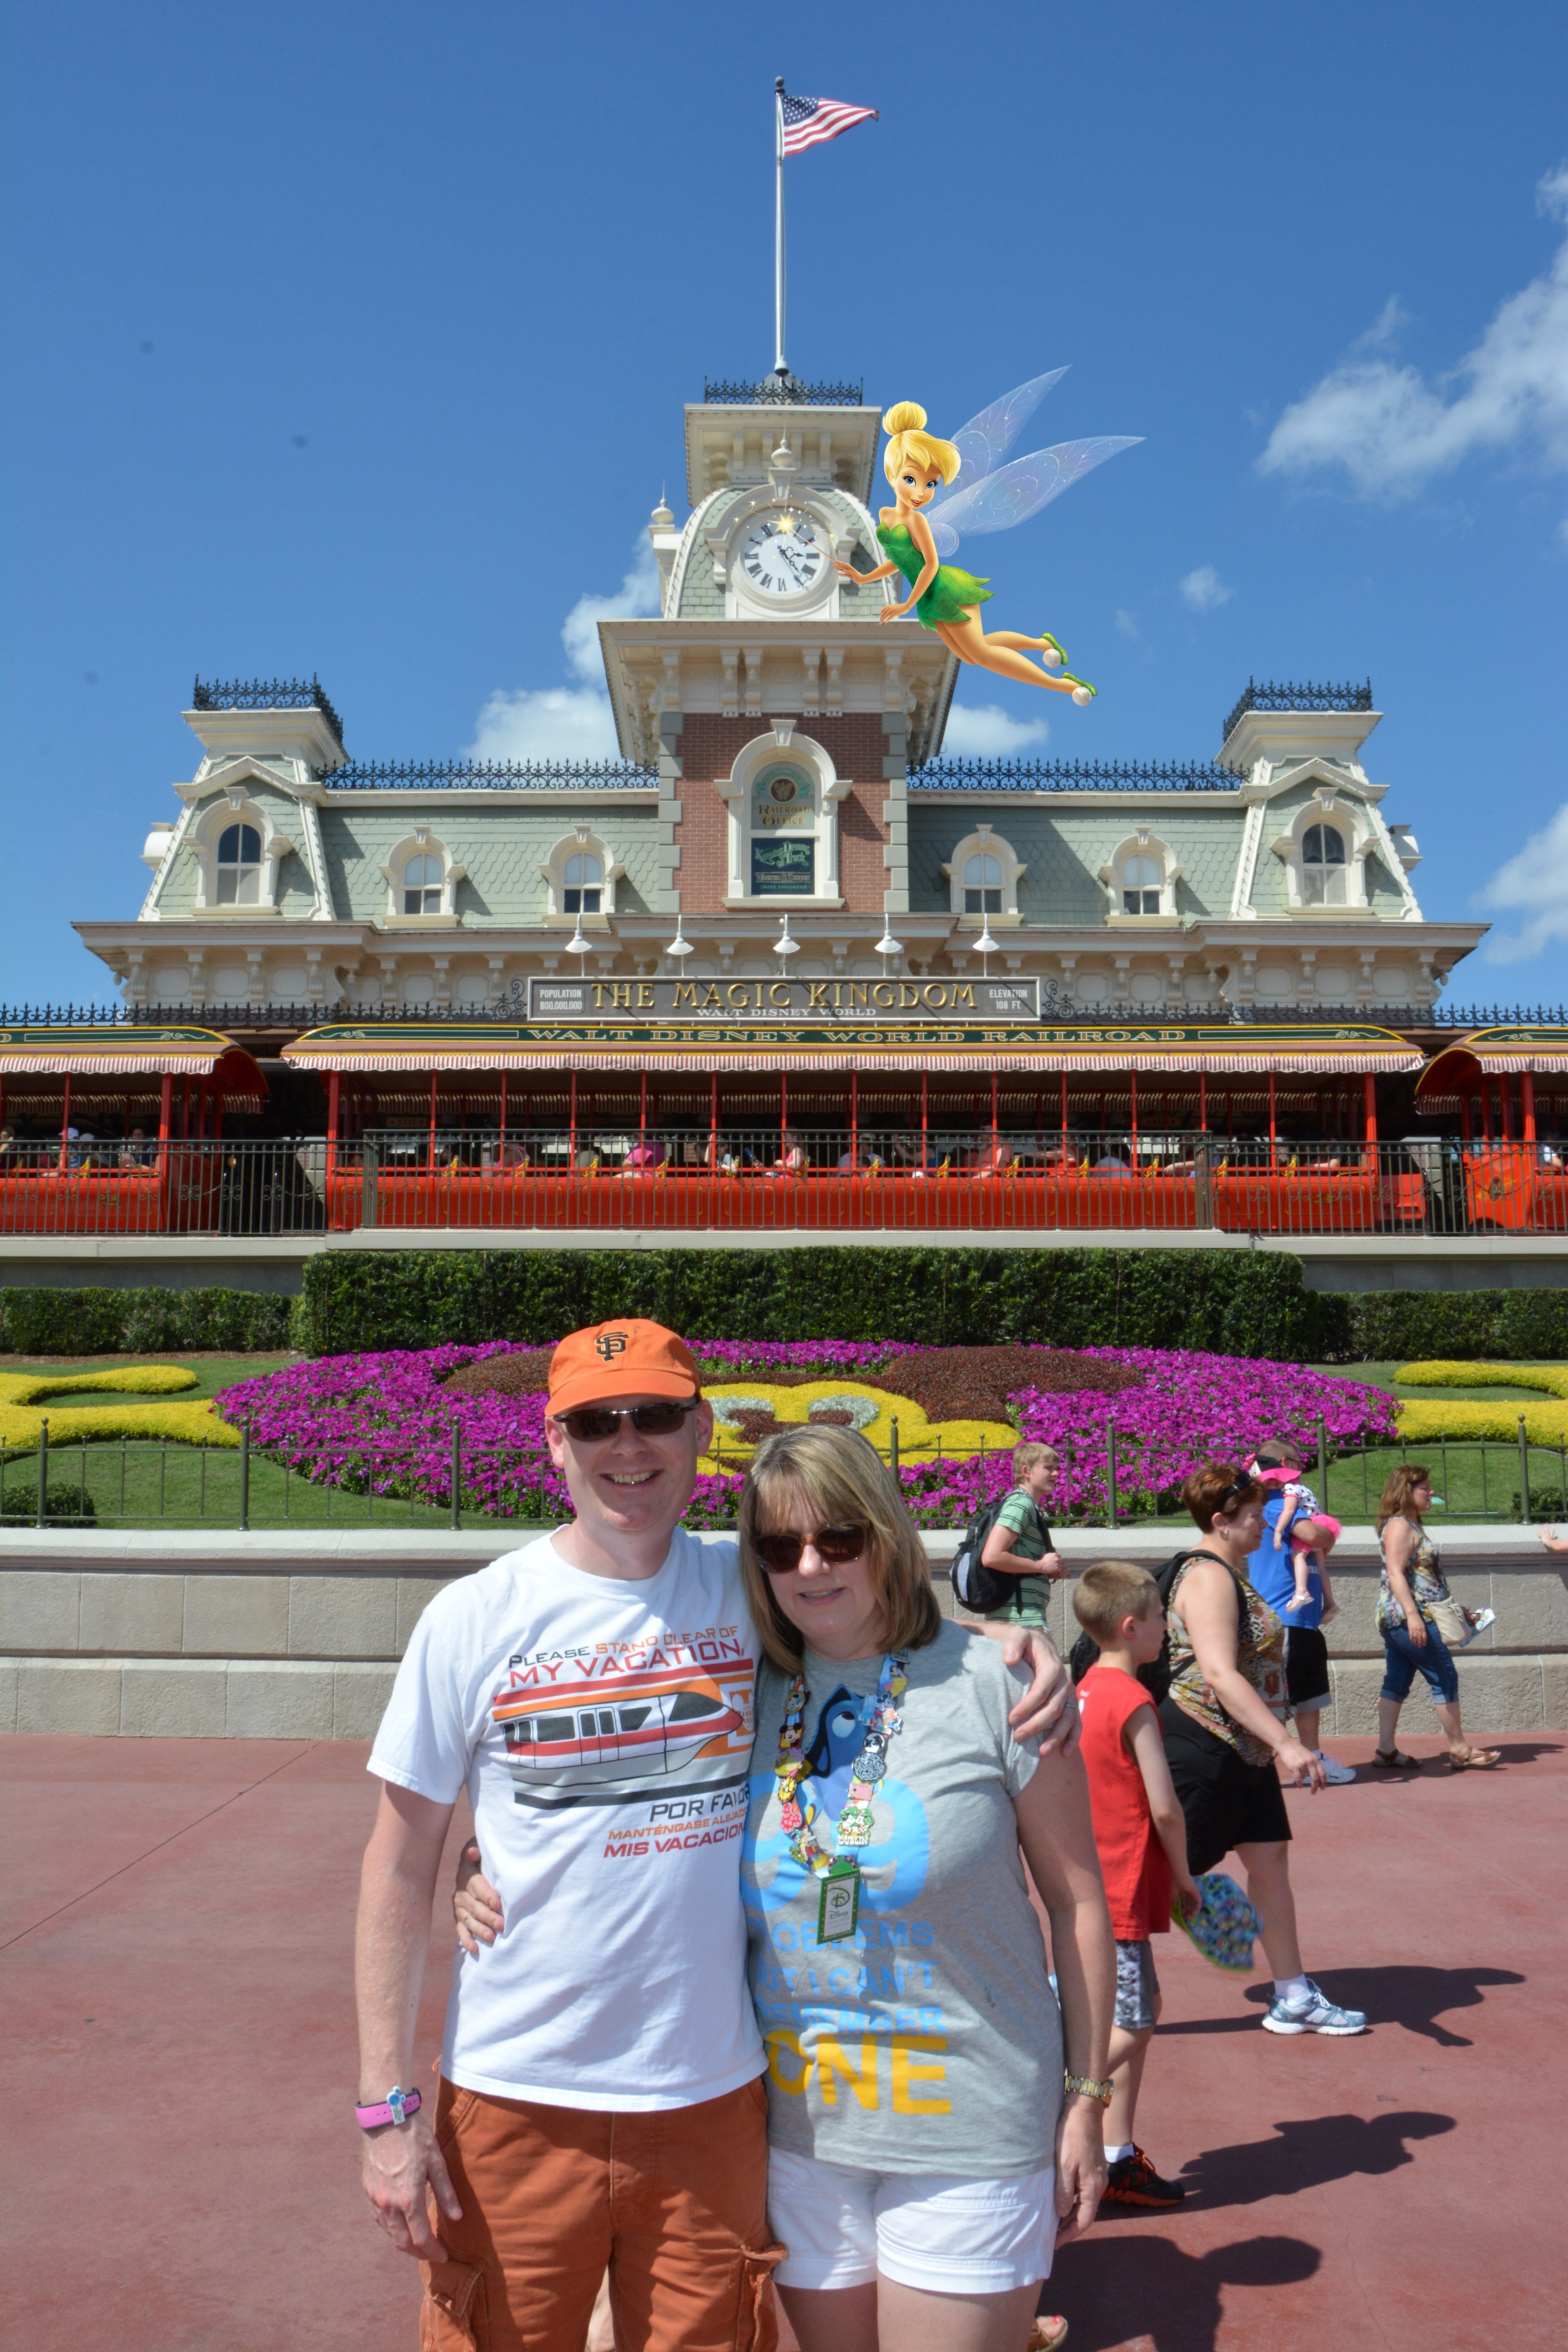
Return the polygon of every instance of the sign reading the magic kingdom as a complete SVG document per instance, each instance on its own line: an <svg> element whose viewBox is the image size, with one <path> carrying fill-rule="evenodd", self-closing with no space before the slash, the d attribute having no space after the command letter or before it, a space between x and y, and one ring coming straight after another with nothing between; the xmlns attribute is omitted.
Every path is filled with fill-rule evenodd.
<svg viewBox="0 0 1568 2352"><path fill-rule="evenodd" d="M1037 979L800 979L723 978L598 980L532 978L528 983L529 1023L623 1022L629 1017L717 1024L769 1020L819 1023L1005 1022L1037 1021L1041 1017L1041 982ZM1058 1017L1068 1009L1053 1003L1050 1009Z"/></svg>

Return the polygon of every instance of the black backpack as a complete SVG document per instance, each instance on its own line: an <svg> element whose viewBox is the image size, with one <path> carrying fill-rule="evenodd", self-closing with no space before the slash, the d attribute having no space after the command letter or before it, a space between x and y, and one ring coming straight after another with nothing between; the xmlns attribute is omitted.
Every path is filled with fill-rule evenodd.
<svg viewBox="0 0 1568 2352"><path fill-rule="evenodd" d="M1171 1679L1169 1634L1167 1631L1156 1660L1137 1669L1137 1678L1158 1706L1168 1694ZM1199 1547L1177 1552L1154 1573L1163 1607L1168 1609L1171 1593L1180 1570L1195 1557L1213 1558ZM1068 1662L1073 1684L1076 1688L1100 1656L1100 1649L1091 1634L1082 1631L1070 1651Z"/></svg>
<svg viewBox="0 0 1568 2352"><path fill-rule="evenodd" d="M991 1612L1018 1591L1019 1577L984 1566L981 1558L987 1540L1010 1495L1002 1496L971 1518L951 1567L951 1580L956 1596L967 1609L982 1614ZM1050 1549L1050 1531L1036 1505L1036 1516Z"/></svg>

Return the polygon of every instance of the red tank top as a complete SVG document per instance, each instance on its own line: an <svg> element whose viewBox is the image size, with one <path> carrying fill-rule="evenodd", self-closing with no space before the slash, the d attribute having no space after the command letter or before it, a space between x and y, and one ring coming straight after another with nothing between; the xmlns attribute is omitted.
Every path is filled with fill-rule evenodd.
<svg viewBox="0 0 1568 2352"><path fill-rule="evenodd" d="M1143 1684L1117 1668L1096 1664L1086 1673L1078 1692L1094 1833L1114 1937L1127 1942L1169 1930L1172 1887L1168 1863L1153 1824L1141 1769L1123 1743L1123 1731L1141 1709L1154 1705Z"/></svg>

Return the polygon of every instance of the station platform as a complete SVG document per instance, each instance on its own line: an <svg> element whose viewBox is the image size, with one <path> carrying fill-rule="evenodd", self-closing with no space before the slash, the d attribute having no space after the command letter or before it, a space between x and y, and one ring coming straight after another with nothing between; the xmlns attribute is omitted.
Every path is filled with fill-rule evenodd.
<svg viewBox="0 0 1568 2352"><path fill-rule="evenodd" d="M375 1801L362 1742L19 1736L1 1741L0 1963L7 2032L7 2240L0 2341L36 2352L414 2352L419 2273L377 2231L357 2185L350 1946L358 1864ZM1291 1799L1294 1876L1306 1964L1335 1998L1367 2010L1373 2031L1361 2040L1277 2039L1259 2028L1267 1981L1222 1976L1174 1934L1156 1946L1166 2012L1148 2063L1138 2135L1159 2170L1191 2184L1180 2213L1107 2220L1061 2252L1041 2304L1069 2315L1071 2352L1549 2352L1563 2343L1568 2234L1557 2168L1568 1970L1557 1906L1568 1793L1568 1737L1506 1734L1498 1771L1448 1776L1432 1738L1406 1738L1423 1769ZM452 1936L442 1895L418 2035L423 2067L437 2052ZM1372 1742L1345 1738L1333 1751L1364 1765Z"/></svg>

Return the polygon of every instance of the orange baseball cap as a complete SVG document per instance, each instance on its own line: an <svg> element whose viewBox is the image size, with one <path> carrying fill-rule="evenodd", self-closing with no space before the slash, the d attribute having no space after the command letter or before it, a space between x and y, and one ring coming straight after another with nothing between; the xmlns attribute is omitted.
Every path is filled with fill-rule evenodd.
<svg viewBox="0 0 1568 2352"><path fill-rule="evenodd" d="M552 1416L616 1395L644 1394L651 1396L685 1399L700 1392L700 1379L695 1363L685 1342L674 1332L646 1318L626 1318L577 1330L559 1342L550 1362L548 1410Z"/></svg>

